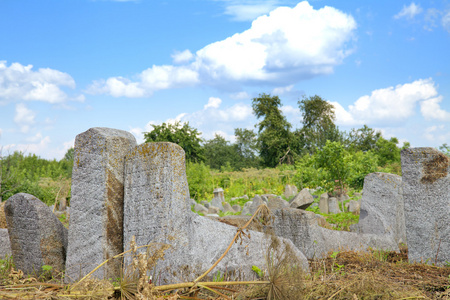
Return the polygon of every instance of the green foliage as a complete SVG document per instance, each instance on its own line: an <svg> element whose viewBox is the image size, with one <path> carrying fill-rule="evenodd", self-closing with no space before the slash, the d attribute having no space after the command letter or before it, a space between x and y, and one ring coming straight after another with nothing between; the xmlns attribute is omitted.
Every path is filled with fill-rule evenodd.
<svg viewBox="0 0 450 300"><path fill-rule="evenodd" d="M324 170L326 175L324 176L327 181L327 190L333 191L329 189L334 189L334 183L337 179L341 191L344 191L344 186L347 181L350 172L349 163L349 155L342 144L339 142L332 142L327 139L325 147L317 152L316 161L316 166Z"/></svg>
<svg viewBox="0 0 450 300"><path fill-rule="evenodd" d="M320 214L324 216L325 216L326 219L328 223L336 225L334 229L342 231L349 231L351 225L358 223L359 219L359 215L356 215L350 212L341 212L343 213L335 214Z"/></svg>
<svg viewBox="0 0 450 300"><path fill-rule="evenodd" d="M447 143L442 144L444 145L439 146L439 150L445 154L446 155L450 157L450 146L448 145L447 144Z"/></svg>
<svg viewBox="0 0 450 300"><path fill-rule="evenodd" d="M228 171L232 171L239 167L239 158L236 145L232 145L221 136L216 134L214 139L208 140L204 145L205 159L205 163L209 165L213 169L220 170L222 167Z"/></svg>
<svg viewBox="0 0 450 300"><path fill-rule="evenodd" d="M179 121L174 124L167 123L163 123L160 125L150 125L154 128L151 132L147 132L144 134L145 138L145 142L169 142L176 143L184 149L186 156L186 160L192 162L199 162L204 161L204 150L201 144L202 141L200 137L199 138L200 134L197 129L190 127L188 122L181 125Z"/></svg>
<svg viewBox="0 0 450 300"><path fill-rule="evenodd" d="M294 137L290 130L292 125L287 121L280 108L282 105L278 96L272 96L263 93L257 98L253 98L252 103L253 111L257 119L262 119L256 126L258 129L258 139L260 151L260 156L264 167L274 167L281 163L293 164L294 153L290 145Z"/></svg>
<svg viewBox="0 0 450 300"><path fill-rule="evenodd" d="M378 159L380 166L384 166L390 163L399 162L400 162L400 153L401 149L397 147L398 141L398 139L394 137L387 140L382 137L381 137L377 140L376 145L376 152L375 152L378 157Z"/></svg>
<svg viewBox="0 0 450 300"><path fill-rule="evenodd" d="M238 162L237 170L241 170L244 168L254 168L260 165L260 161L258 155L258 147L257 134L250 130L246 129L236 128L234 132L236 137L236 141L235 145L238 156L239 161Z"/></svg>
<svg viewBox="0 0 450 300"><path fill-rule="evenodd" d="M368 127L366 124L362 128L358 129L352 129L347 137L346 142L348 144L348 148L353 151L363 151L363 152L372 150L376 149L376 145L377 141L381 138L381 132Z"/></svg>
<svg viewBox="0 0 450 300"><path fill-rule="evenodd" d="M252 271L254 271L257 275L259 278L263 278L264 276L264 272L258 267L254 265L252 267Z"/></svg>

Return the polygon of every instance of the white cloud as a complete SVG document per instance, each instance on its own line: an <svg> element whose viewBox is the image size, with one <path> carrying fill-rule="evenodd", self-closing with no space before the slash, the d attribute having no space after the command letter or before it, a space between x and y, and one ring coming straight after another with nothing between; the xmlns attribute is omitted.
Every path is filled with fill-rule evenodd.
<svg viewBox="0 0 450 300"><path fill-rule="evenodd" d="M440 109L439 103L442 98L438 94L435 84L431 78L417 80L413 82L386 88L374 90L371 94L360 97L353 105L349 105L347 110L338 103L332 102L335 108L337 123L341 125L371 124L383 122L384 123L399 123L414 115L418 103L421 107L422 115L426 118L444 119L448 113Z"/></svg>
<svg viewBox="0 0 450 300"><path fill-rule="evenodd" d="M446 31L448 31L450 34L450 11L448 11L442 18L442 25Z"/></svg>
<svg viewBox="0 0 450 300"><path fill-rule="evenodd" d="M413 19L416 15L420 14L423 10L420 6L421 5L417 5L413 2L408 6L403 6L402 10L396 15L393 17L396 19L404 18L409 19Z"/></svg>
<svg viewBox="0 0 450 300"><path fill-rule="evenodd" d="M53 153L49 154L48 147L51 141L49 136L43 137L41 135L40 139L32 143L24 144L10 144L5 146L5 148L9 152L20 151L26 154L31 153L35 154L42 157L48 158L52 158L56 157L51 155L55 153Z"/></svg>
<svg viewBox="0 0 450 300"><path fill-rule="evenodd" d="M441 108L439 103L442 102L443 98L442 96L437 96L439 97L432 98L424 101L420 103L421 111L421 112L425 119L429 120L436 119L434 120L445 121L449 121L450 123L450 112L448 112L442 109Z"/></svg>
<svg viewBox="0 0 450 300"><path fill-rule="evenodd" d="M168 65L158 66L154 65L138 75L139 81L133 81L120 77L113 77L103 81L94 82L89 91L93 93L106 93L116 97L141 97L150 96L155 91L159 90L204 84L223 89L236 90L243 84L282 84L289 85L304 79L333 72L334 67L342 63L343 59L351 53L348 44L352 39L356 24L353 17L331 7L326 7L316 10L305 0L293 8L285 7L279 7L271 11L269 15L262 16L253 21L250 29L209 45L197 51L191 63L177 66Z"/></svg>
<svg viewBox="0 0 450 300"><path fill-rule="evenodd" d="M64 102L70 99L61 87L75 88L75 82L71 76L62 72L48 68L41 68L35 71L32 65L25 66L18 63L13 63L9 66L6 65L6 61L0 61L0 102L6 103L12 101L28 100L31 101L41 101L51 103L59 103Z"/></svg>
<svg viewBox="0 0 450 300"><path fill-rule="evenodd" d="M244 99L249 99L251 97L247 92L243 91L235 93L234 93L229 96L233 99L243 100Z"/></svg>
<svg viewBox="0 0 450 300"><path fill-rule="evenodd" d="M219 98L214 97L210 97L207 104L204 107L204 109L211 108L218 108L222 102L223 101Z"/></svg>
<svg viewBox="0 0 450 300"><path fill-rule="evenodd" d="M292 91L292 90L294 86L293 84L291 85L290 85L283 87L278 87L273 89L272 94L279 95L287 93Z"/></svg>
<svg viewBox="0 0 450 300"><path fill-rule="evenodd" d="M31 125L35 123L35 119L36 113L26 107L26 105L22 103L20 103L16 105L16 108L14 120L14 121L20 128L21 132L26 133L29 131Z"/></svg>
<svg viewBox="0 0 450 300"><path fill-rule="evenodd" d="M145 139L144 138L144 130L142 128L136 127L137 128L132 128L128 131L134 135L138 144L142 144L143 143Z"/></svg>
<svg viewBox="0 0 450 300"><path fill-rule="evenodd" d="M275 1L261 1L261 2L250 4L239 4L238 3L227 6L225 10L225 14L230 15L234 18L231 18L236 21L251 21L260 16L268 13L273 10L276 6Z"/></svg>
<svg viewBox="0 0 450 300"><path fill-rule="evenodd" d="M173 62L176 64L186 63L192 60L194 57L190 50L187 49L181 52L177 51L173 54L171 55L173 59Z"/></svg>

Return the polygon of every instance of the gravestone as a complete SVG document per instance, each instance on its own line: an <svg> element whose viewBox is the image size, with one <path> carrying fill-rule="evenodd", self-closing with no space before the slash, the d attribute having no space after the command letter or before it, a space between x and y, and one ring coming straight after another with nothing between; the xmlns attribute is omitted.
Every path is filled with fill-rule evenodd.
<svg viewBox="0 0 450 300"><path fill-rule="evenodd" d="M450 169L450 165L449 158L442 153L432 148L411 148L402 150L401 154L404 209L407 241L408 247L408 257L410 262L418 262L423 261L443 265L446 261L450 261L450 177L449 173Z"/></svg>
<svg viewBox="0 0 450 300"><path fill-rule="evenodd" d="M304 209L308 208L314 201L313 197L309 191L310 190L306 188L302 190L290 201L290 206L291 208Z"/></svg>
<svg viewBox="0 0 450 300"><path fill-rule="evenodd" d="M223 205L222 203L223 201L221 197L215 197L211 200L210 205L216 207L220 209L220 211L223 211Z"/></svg>
<svg viewBox="0 0 450 300"><path fill-rule="evenodd" d="M289 198L296 195L298 192L298 190L296 186L295 185L291 185L287 184L285 187L285 189L284 194L285 198Z"/></svg>
<svg viewBox="0 0 450 300"><path fill-rule="evenodd" d="M7 228L5 212L4 213L4 208L5 202L0 202L0 229L3 228Z"/></svg>
<svg viewBox="0 0 450 300"><path fill-rule="evenodd" d="M361 233L386 234L393 234L398 243L406 243L406 235L404 209L402 190L402 178L398 175L376 172L367 175L364 180L363 195L361 203L358 228ZM359 202L354 201L356 205Z"/></svg>
<svg viewBox="0 0 450 300"><path fill-rule="evenodd" d="M247 215L249 214L253 214L251 213L251 209L253 202L254 201L248 201L244 204L241 214L243 216Z"/></svg>
<svg viewBox="0 0 450 300"><path fill-rule="evenodd" d="M236 228L192 213L188 208L189 191L185 171L185 155L183 149L176 144L168 143L148 143L137 147L126 155L125 173L124 248L128 248L134 235L137 246L146 245L150 243L163 243L171 246L165 253L164 260L159 261L152 273L158 274L158 283L162 284L179 282L192 280L205 271L223 254L236 233ZM248 279L253 277L251 269L253 265L264 266L266 248L272 238L257 232L251 232L251 239L245 239L242 245L238 243L234 244L229 252L212 272L232 272ZM307 265L307 260L290 241L274 237L279 243L281 248L292 249L293 257L297 259L299 265L306 269ZM126 266L130 263L130 259L125 259Z"/></svg>
<svg viewBox="0 0 450 300"><path fill-rule="evenodd" d="M221 202L224 202L225 201L224 194L224 190L221 188L216 188L215 190L214 188L213 195L214 193L214 198L220 199Z"/></svg>
<svg viewBox="0 0 450 300"><path fill-rule="evenodd" d="M328 214L329 212L328 202L329 196L328 198L328 193L324 193L320 195L319 204L319 209L321 213Z"/></svg>
<svg viewBox="0 0 450 300"><path fill-rule="evenodd" d="M24 193L20 193L12 196L6 201L5 208L6 219L8 227L9 238L14 261L16 268L21 270L28 275L39 276L42 272L42 266L47 265L52 266L54 271L63 271L64 269L67 245L67 230L52 212L49 207L37 198L29 194Z"/></svg>
<svg viewBox="0 0 450 300"><path fill-rule="evenodd" d="M259 206L266 203L261 196L257 195L255 195L249 208L249 213L253 215L255 213ZM245 206L244 207L245 209Z"/></svg>
<svg viewBox="0 0 450 300"><path fill-rule="evenodd" d="M334 197L330 197L329 199L328 197L328 213L331 214L336 214L341 213L341 211L338 204L339 204L338 199Z"/></svg>
<svg viewBox="0 0 450 300"><path fill-rule="evenodd" d="M102 262L118 254L123 252L123 206L124 158L127 152L136 146L136 140L131 133L115 129L95 127L88 130L78 135L75 140L73 173L72 178L69 242L66 265L66 282L76 281L91 271ZM116 278L120 276L121 260L116 258L95 272L94 276L100 279Z"/></svg>
<svg viewBox="0 0 450 300"><path fill-rule="evenodd" d="M274 210L284 208L289 206L289 203L280 197L275 197L277 198L271 198L268 203L268 207L270 210Z"/></svg>
<svg viewBox="0 0 450 300"><path fill-rule="evenodd" d="M4 228L0 228L0 259L3 259L6 255L10 256L12 254L11 249L11 247L9 237L8 230Z"/></svg>
<svg viewBox="0 0 450 300"><path fill-rule="evenodd" d="M224 202L223 206L224 208L223 212L230 212L234 213L236 212L231 206L228 202Z"/></svg>

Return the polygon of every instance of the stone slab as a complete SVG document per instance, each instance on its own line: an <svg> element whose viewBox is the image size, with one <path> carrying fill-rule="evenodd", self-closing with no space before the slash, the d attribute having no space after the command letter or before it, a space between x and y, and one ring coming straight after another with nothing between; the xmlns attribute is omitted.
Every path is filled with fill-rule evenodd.
<svg viewBox="0 0 450 300"><path fill-rule="evenodd" d="M411 262L418 262L422 261L439 265L443 265L446 261L450 261L450 169L450 162L448 157L433 148L412 148L402 150L401 155L405 220L408 249L408 257Z"/></svg>
<svg viewBox="0 0 450 300"><path fill-rule="evenodd" d="M12 254L10 242L9 237L8 230L4 228L0 228L0 259L4 258L6 256L11 256Z"/></svg>
<svg viewBox="0 0 450 300"><path fill-rule="evenodd" d="M4 228L2 229L7 228L6 218L5 214L4 209L5 202L0 202L0 229L2 228Z"/></svg>
<svg viewBox="0 0 450 300"><path fill-rule="evenodd" d="M290 201L290 207L292 208L305 209L311 205L314 201L313 197L309 191L310 190L306 188L302 190Z"/></svg>
<svg viewBox="0 0 450 300"><path fill-rule="evenodd" d="M71 213L69 225L69 241L66 266L66 282L75 281L88 273L101 263L117 254L123 252L123 205L124 157L130 150L136 146L136 140L131 133L116 129L96 127L88 130L78 135L75 140L74 157L74 164L72 176L71 203ZM116 278L120 275L121 261L116 259L95 272L93 276L100 279Z"/></svg>
<svg viewBox="0 0 450 300"><path fill-rule="evenodd" d="M16 268L21 270L28 275L39 276L42 272L42 266L47 265L52 266L55 271L64 271L67 245L67 230L59 220L52 212L49 207L37 198L29 194L24 193L20 193L12 196L6 201L5 208L6 219L8 227L9 238L14 261Z"/></svg>

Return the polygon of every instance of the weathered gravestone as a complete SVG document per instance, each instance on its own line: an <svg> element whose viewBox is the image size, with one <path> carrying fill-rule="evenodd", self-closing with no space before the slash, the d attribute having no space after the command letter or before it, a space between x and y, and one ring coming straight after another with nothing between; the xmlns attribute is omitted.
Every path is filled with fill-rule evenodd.
<svg viewBox="0 0 450 300"><path fill-rule="evenodd" d="M285 187L284 196L287 198L294 196L298 193L298 190L296 186L295 185L291 185L287 184Z"/></svg>
<svg viewBox="0 0 450 300"><path fill-rule="evenodd" d="M5 206L5 211L8 228L9 238L14 261L16 268L22 270L25 274L34 275L40 275L42 271L42 266L47 265L52 266L55 271L63 271L65 263L67 244L67 230L52 212L49 207L37 198L31 195L24 193L20 193L14 195L7 200Z"/></svg>
<svg viewBox="0 0 450 300"><path fill-rule="evenodd" d="M339 203L337 199L338 198L333 197L329 197L331 198L328 198L328 213L331 214L337 214L342 212L339 207Z"/></svg>
<svg viewBox="0 0 450 300"><path fill-rule="evenodd" d="M72 172L71 210L68 251L66 265L66 278L68 282L76 280L93 270L97 265L119 253L123 252L123 204L124 158L127 152L136 146L136 142L134 136L128 132L114 129L97 127L88 130L78 135L75 141L73 173ZM121 263L120 258L109 262L102 268L95 272L94 276L101 279L116 278L120 276Z"/></svg>
<svg viewBox="0 0 450 300"><path fill-rule="evenodd" d="M290 202L290 206L291 208L304 209L308 208L314 201L313 197L309 191L309 189L305 188L300 191Z"/></svg>
<svg viewBox="0 0 450 300"><path fill-rule="evenodd" d="M365 177L363 191L363 195L360 210L360 215L359 222L357 227L360 233L370 233L382 235L385 234L393 234L398 243L406 243L406 236L405 223L404 208L402 190L402 178L397 175L377 172L369 174Z"/></svg>
<svg viewBox="0 0 450 300"><path fill-rule="evenodd" d="M126 155L125 186L124 231L124 248L128 248L134 235L137 246L146 245L152 243L163 243L171 246L165 253L164 260L160 260L152 271L158 278L152 279L162 284L192 280L205 271L221 256L236 233L236 228L194 214L188 208L189 193L185 170L185 155L183 149L176 144L168 143L149 143L138 146ZM271 239L260 233L252 232L250 240L245 239L242 244L234 244L230 251L212 273L218 270L231 272L244 278L251 278L253 265L263 266L265 252ZM306 258L293 246L292 242L276 238L279 242L281 248L290 248L292 257L298 260L298 265L307 268ZM130 259L125 259L126 266L130 263Z"/></svg>
<svg viewBox="0 0 450 300"><path fill-rule="evenodd" d="M321 213L329 214L327 213L329 213L328 198L329 200L328 193L324 193L320 195L319 205L319 209Z"/></svg>
<svg viewBox="0 0 450 300"><path fill-rule="evenodd" d="M221 202L224 202L225 201L224 194L224 190L221 188L216 188L215 190L214 188L213 195L214 193L214 198L220 199Z"/></svg>
<svg viewBox="0 0 450 300"><path fill-rule="evenodd" d="M441 265L450 260L450 168L449 158L442 153L432 148L412 148L402 150L401 154L403 189L404 208L409 261L413 262L422 261Z"/></svg>
<svg viewBox="0 0 450 300"><path fill-rule="evenodd" d="M0 228L0 259L4 258L7 254L9 256L12 254L11 249L11 247L9 237L8 230L4 228Z"/></svg>

